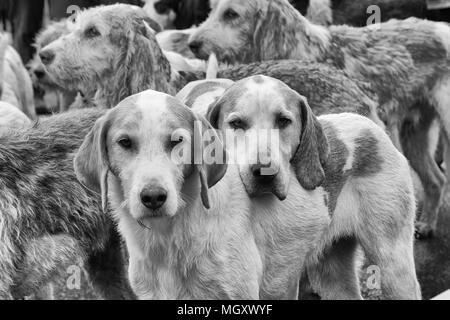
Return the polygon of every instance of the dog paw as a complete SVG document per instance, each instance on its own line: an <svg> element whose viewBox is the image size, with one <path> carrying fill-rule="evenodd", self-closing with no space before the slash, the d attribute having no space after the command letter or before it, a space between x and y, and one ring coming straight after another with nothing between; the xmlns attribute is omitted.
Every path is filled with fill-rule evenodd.
<svg viewBox="0 0 450 320"><path fill-rule="evenodd" d="M419 240L423 240L432 238L433 237L435 232L433 228L429 225L425 223L421 222L416 222L415 227L415 238Z"/></svg>

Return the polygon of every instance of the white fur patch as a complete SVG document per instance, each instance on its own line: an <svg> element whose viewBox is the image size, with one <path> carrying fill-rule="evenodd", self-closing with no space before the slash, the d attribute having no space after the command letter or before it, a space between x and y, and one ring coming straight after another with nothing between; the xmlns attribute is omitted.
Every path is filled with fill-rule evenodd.
<svg viewBox="0 0 450 320"><path fill-rule="evenodd" d="M438 22L434 24L436 25L435 33L440 37L443 44L446 49L448 57L450 57L450 26L447 24L442 22Z"/></svg>

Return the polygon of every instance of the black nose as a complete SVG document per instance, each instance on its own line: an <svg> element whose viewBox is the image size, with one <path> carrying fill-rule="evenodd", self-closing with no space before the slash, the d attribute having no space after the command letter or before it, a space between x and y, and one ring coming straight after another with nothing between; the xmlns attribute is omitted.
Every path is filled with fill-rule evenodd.
<svg viewBox="0 0 450 320"><path fill-rule="evenodd" d="M34 73L37 78L40 79L44 78L45 74L45 71L41 69L37 69L33 71L35 72Z"/></svg>
<svg viewBox="0 0 450 320"><path fill-rule="evenodd" d="M256 164L251 167L251 171L254 177L257 178L262 178L268 180L275 178L277 174L277 172L271 168L271 164L270 163L265 165L260 164Z"/></svg>
<svg viewBox="0 0 450 320"><path fill-rule="evenodd" d="M202 46L203 45L201 41L193 41L189 43L189 46L192 52L197 55L199 53Z"/></svg>
<svg viewBox="0 0 450 320"><path fill-rule="evenodd" d="M48 65L52 63L55 57L55 53L49 50L44 50L39 53L40 58L43 63L43 64Z"/></svg>
<svg viewBox="0 0 450 320"><path fill-rule="evenodd" d="M155 210L163 206L167 199L167 191L164 189L160 187L151 187L149 188L144 188L141 192L140 197L143 204L143 205L149 209Z"/></svg>

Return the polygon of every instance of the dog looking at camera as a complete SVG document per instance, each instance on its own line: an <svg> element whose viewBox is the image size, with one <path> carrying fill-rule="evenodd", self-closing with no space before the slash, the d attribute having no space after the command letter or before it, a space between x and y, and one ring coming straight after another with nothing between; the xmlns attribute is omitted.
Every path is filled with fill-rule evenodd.
<svg viewBox="0 0 450 320"><path fill-rule="evenodd" d="M323 191L305 191L295 179L285 180L281 197L286 198L282 203L273 195L254 201L249 198L242 183L236 165L227 164L221 140L205 119L172 97L152 91L147 91L126 99L99 121L87 137L75 160L75 169L80 180L89 188L100 191L114 211L120 229L126 241L130 256L129 274L132 287L140 299L297 299L300 272L307 255L329 223L328 209L325 205ZM213 147L216 161L208 162L208 148ZM197 143L204 144L204 149L195 147ZM178 161L180 154L186 161ZM193 161L199 154L201 161Z"/></svg>
<svg viewBox="0 0 450 320"><path fill-rule="evenodd" d="M450 99L450 25L413 18L405 20L392 20L388 22L363 28L355 28L347 26L332 26L328 29L310 22L292 7L287 0L259 0L242 2L237 0L215 0L211 2L213 9L207 21L200 26L191 38L190 47L199 58L206 58L212 52L216 53L219 59L230 63L280 59L300 59L327 64L342 70L348 77L370 82L380 104L379 109L384 112L388 130L396 146L403 151L424 185L425 196L423 212L416 226L420 237L431 237L437 228L437 214L441 205L446 179L434 160L437 139L434 133L438 121L442 123L447 137L450 133L450 117L447 109ZM450 151L445 153L446 162L450 162ZM450 139L446 139L446 149L450 149Z"/></svg>
<svg viewBox="0 0 450 320"><path fill-rule="evenodd" d="M360 299L359 281L356 270L356 249L361 246L370 264L381 268L381 289L383 297L389 299L421 299L420 288L416 276L413 252L415 209L414 193L407 160L397 150L382 129L367 118L347 113L314 117L305 99L280 81L262 76L254 76L238 82L227 90L217 103L210 108L207 118L213 127L221 131L223 136L227 137L227 130L246 132L264 132L278 130L280 138L280 150L268 149L266 164L249 165L249 161L238 161L239 173L246 190L253 200L271 192L282 200L286 195L284 191L289 175L285 168L292 165L296 176L302 187L307 190L323 191L331 220L330 224L308 256L305 270L313 288L323 299ZM262 153L266 139L259 135L257 140L251 140L252 135L242 135L242 139L251 139L245 149L237 149L236 154L239 158ZM262 169L269 172L262 175Z"/></svg>

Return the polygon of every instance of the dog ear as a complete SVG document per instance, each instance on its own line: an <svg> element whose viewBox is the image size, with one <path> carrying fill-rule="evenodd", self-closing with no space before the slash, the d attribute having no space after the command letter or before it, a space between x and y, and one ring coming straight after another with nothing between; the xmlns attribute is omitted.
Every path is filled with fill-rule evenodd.
<svg viewBox="0 0 450 320"><path fill-rule="evenodd" d="M285 59L294 48L296 43L299 42L295 39L299 26L297 21L299 13L286 1L265 0L265 7L259 7L254 19L256 19L253 37L253 48L250 54L254 56L252 60L259 61Z"/></svg>
<svg viewBox="0 0 450 320"><path fill-rule="evenodd" d="M108 184L107 181L109 169L109 164L106 145L106 137L109 125L105 117L98 119L93 129L89 132L77 153L74 159L74 167L77 178L86 188L101 194L103 212L106 212L107 206Z"/></svg>
<svg viewBox="0 0 450 320"><path fill-rule="evenodd" d="M166 92L170 92L170 88L169 84L172 76L172 70L169 62L163 53L156 39L153 28L159 29L155 26L149 25L147 20L141 17L137 17L131 27L126 30L120 30L115 37L115 41L122 52L118 56L115 62L114 69L114 82L108 86L111 98L107 107L112 107L116 105L124 98L129 96L146 90L150 87L158 91ZM144 20L147 26L144 24Z"/></svg>
<svg viewBox="0 0 450 320"><path fill-rule="evenodd" d="M322 184L325 178L325 173L324 169L330 152L328 141L320 123L313 113L305 97L300 96L299 107L298 105L301 121L301 131L299 147L291 161L298 180L305 190L313 190Z"/></svg>
<svg viewBox="0 0 450 320"><path fill-rule="evenodd" d="M201 198L205 208L210 209L210 202L208 190L215 185L225 176L227 169L227 157L225 148L223 142L217 132L203 116L195 115L196 119L194 123L194 151L193 149L194 162L200 178L201 188ZM211 149L211 154L206 153Z"/></svg>
<svg viewBox="0 0 450 320"><path fill-rule="evenodd" d="M222 107L222 99L220 99L215 103L214 103L209 107L207 111L206 118L212 127L216 129L219 129L219 122L220 114Z"/></svg>
<svg viewBox="0 0 450 320"><path fill-rule="evenodd" d="M162 31L162 28L159 23L148 17L147 17L143 19L143 26L145 31L142 33L145 34L149 32L150 32L154 35Z"/></svg>

